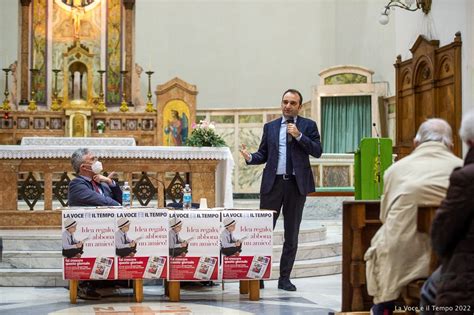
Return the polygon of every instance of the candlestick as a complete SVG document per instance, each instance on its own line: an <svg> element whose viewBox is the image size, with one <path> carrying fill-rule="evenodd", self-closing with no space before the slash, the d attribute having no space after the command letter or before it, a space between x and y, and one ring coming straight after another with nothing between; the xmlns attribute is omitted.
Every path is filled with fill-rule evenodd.
<svg viewBox="0 0 474 315"><path fill-rule="evenodd" d="M35 92L36 86L35 88L36 74L40 72L39 71L38 69L37 69L34 68L30 69L32 81L31 82L31 96L28 107L28 110L33 111L37 109L36 98L35 100L36 94L36 90Z"/></svg>
<svg viewBox="0 0 474 315"><path fill-rule="evenodd" d="M153 108L152 98L151 87L151 75L155 72L151 71L147 71L146 73L148 76L148 91L147 95L146 112L156 112L156 109Z"/></svg>
<svg viewBox="0 0 474 315"><path fill-rule="evenodd" d="M5 68L1 69L5 72L5 89L4 93L5 97L2 106L2 110L6 111L11 110L10 102L9 101L9 97L8 78L8 73L12 70L9 68Z"/></svg>
<svg viewBox="0 0 474 315"><path fill-rule="evenodd" d="M125 70L123 70L119 73L121 73L121 83L122 95L122 99L120 109L121 112L128 112L129 110L128 104L126 100L126 95L124 87L124 84L125 74L129 72Z"/></svg>
<svg viewBox="0 0 474 315"><path fill-rule="evenodd" d="M57 85L58 73L62 71L58 69L53 69L54 77L54 85L51 109L54 111L59 111L61 108L58 101L58 94Z"/></svg>
<svg viewBox="0 0 474 315"><path fill-rule="evenodd" d="M104 95L103 86L103 76L106 71L104 70L98 70L98 72L100 75L100 87L99 102L97 107L97 111L100 112L106 112L107 110L107 109L105 105Z"/></svg>

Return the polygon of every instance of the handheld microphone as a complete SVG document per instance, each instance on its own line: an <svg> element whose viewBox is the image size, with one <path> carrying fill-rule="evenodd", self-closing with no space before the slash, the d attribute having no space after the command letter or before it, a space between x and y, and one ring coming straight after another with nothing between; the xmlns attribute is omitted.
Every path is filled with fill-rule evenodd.
<svg viewBox="0 0 474 315"><path fill-rule="evenodd" d="M287 133L287 142L290 143L292 141L293 137L291 134ZM294 124L294 119L292 118L290 118L286 120L287 125L290 124Z"/></svg>
<svg viewBox="0 0 474 315"><path fill-rule="evenodd" d="M374 123L372 124L376 133L377 138L380 138L380 135L376 126L376 123Z"/></svg>

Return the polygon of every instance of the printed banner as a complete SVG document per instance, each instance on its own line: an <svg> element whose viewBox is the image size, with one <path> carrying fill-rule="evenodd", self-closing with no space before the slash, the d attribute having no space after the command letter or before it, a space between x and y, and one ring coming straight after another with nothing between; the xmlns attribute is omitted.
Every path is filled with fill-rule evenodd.
<svg viewBox="0 0 474 315"><path fill-rule="evenodd" d="M218 280L219 258L219 239L220 213L216 211L203 211L194 210L190 211L175 211L169 213L169 280L198 281Z"/></svg>
<svg viewBox="0 0 474 315"><path fill-rule="evenodd" d="M114 244L115 215L114 210L84 209L62 210L62 245L63 265L63 279L75 279L84 280L89 279L115 279Z"/></svg>
<svg viewBox="0 0 474 315"><path fill-rule="evenodd" d="M226 211L222 212L222 222L220 238L222 259L222 279L226 280L231 279L237 280L252 279L269 279L271 275L272 263L273 235L273 211L254 210L248 211Z"/></svg>
<svg viewBox="0 0 474 315"><path fill-rule="evenodd" d="M151 208L143 209L132 209L120 210L116 210L115 241L115 253L117 257L117 279L123 279L162 278L167 278L168 235L168 210L163 210Z"/></svg>

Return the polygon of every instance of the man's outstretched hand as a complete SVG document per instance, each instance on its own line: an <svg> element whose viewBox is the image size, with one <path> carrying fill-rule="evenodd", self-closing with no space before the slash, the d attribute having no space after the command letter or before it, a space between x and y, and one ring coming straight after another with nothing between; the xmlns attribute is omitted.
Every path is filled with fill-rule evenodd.
<svg viewBox="0 0 474 315"><path fill-rule="evenodd" d="M241 154L244 158L246 161L250 161L251 157L250 153L248 152L245 144L242 144L241 147L241 149L239 150Z"/></svg>

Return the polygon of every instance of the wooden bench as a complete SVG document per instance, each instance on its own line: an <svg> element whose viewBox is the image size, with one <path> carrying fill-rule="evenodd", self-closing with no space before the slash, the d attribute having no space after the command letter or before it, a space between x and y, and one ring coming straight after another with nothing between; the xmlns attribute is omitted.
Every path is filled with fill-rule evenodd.
<svg viewBox="0 0 474 315"><path fill-rule="evenodd" d="M364 254L370 246L371 240L382 224L379 218L380 210L380 201L345 201L343 204L343 254L342 277L342 301L341 312L360 312L369 311L373 304L372 297L367 293ZM419 205L417 213L417 231L429 234L431 224L438 206L430 205ZM405 305L418 306L420 297L420 291L425 279L418 279L408 284L403 290L402 295ZM438 264L435 254L432 251L430 262L430 274L437 268Z"/></svg>
<svg viewBox="0 0 474 315"><path fill-rule="evenodd" d="M143 279L137 279L133 280L133 286L134 298L135 302L140 303L143 301ZM70 303L72 304L76 304L77 302L77 293L79 280L69 280L69 287Z"/></svg>
<svg viewBox="0 0 474 315"><path fill-rule="evenodd" d="M417 231L421 233L428 234L429 237L432 222L434 218L436 211L439 207L438 205L419 205L417 213ZM411 282L403 289L401 294L406 305L409 306L418 307L420 303L420 297L421 289L426 279L418 279ZM434 251L431 251L431 254L429 266L429 274L433 273L439 265L437 257ZM415 314L415 312L411 312L407 311L406 314Z"/></svg>

